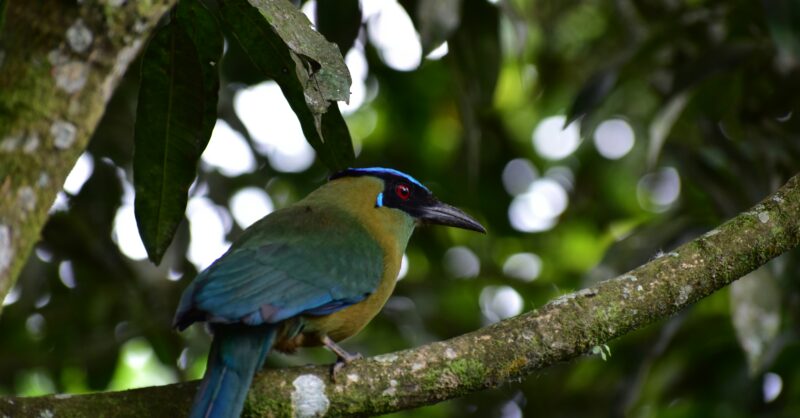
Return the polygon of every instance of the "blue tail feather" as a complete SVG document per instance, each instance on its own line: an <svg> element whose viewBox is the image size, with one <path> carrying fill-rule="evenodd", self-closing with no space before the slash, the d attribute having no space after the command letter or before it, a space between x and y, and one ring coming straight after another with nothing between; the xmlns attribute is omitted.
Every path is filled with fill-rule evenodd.
<svg viewBox="0 0 800 418"><path fill-rule="evenodd" d="M194 400L190 418L239 418L255 372L261 368L275 338L276 328L271 325L258 327L220 326L215 329L215 334L208 360L206 372Z"/></svg>

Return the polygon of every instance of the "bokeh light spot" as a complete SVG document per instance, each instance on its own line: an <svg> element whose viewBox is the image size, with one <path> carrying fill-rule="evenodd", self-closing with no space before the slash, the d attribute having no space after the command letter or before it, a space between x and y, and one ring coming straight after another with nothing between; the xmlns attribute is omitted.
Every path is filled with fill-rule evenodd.
<svg viewBox="0 0 800 418"><path fill-rule="evenodd" d="M535 181L531 184L527 192L515 197L509 207L509 221L514 229L524 232L539 232L551 229L557 223L557 217L563 213L568 204L568 196L565 189L555 180L548 178L543 178Z"/></svg>
<svg viewBox="0 0 800 418"><path fill-rule="evenodd" d="M624 119L610 119L601 123L594 132L594 143L597 150L603 157L613 160L618 159L628 154L633 147L635 140L633 129Z"/></svg>
<svg viewBox="0 0 800 418"><path fill-rule="evenodd" d="M13 304L17 302L21 296L22 292L21 291L21 286L17 285L10 290L3 299L2 306L8 306Z"/></svg>
<svg viewBox="0 0 800 418"><path fill-rule="evenodd" d="M114 220L113 227L113 237L122 253L132 260L142 260L147 258L147 253L139 233L135 217L133 204L124 204L117 210Z"/></svg>
<svg viewBox="0 0 800 418"><path fill-rule="evenodd" d="M637 197L642 208L655 212L662 212L667 210L676 201L680 194L681 184L678 172L674 167L665 167L653 173L647 174L640 179L637 185Z"/></svg>
<svg viewBox="0 0 800 418"><path fill-rule="evenodd" d="M363 49L358 42L345 56L345 63L349 69L352 81L350 88L350 93L349 102L340 102L339 105L340 110L345 116L353 113L361 107L367 98L367 91L366 82L368 74L368 64Z"/></svg>
<svg viewBox="0 0 800 418"><path fill-rule="evenodd" d="M189 220L191 239L188 250L187 257L200 271L207 267L227 250L231 243L225 239L226 228L222 213L223 209L216 206L212 201L205 197L194 197L189 200L186 211L186 215Z"/></svg>
<svg viewBox="0 0 800 418"><path fill-rule="evenodd" d="M94 167L93 159L90 153L84 152L78 159L66 178L63 188L65 191L71 194L78 194L84 184L90 177L93 171Z"/></svg>
<svg viewBox="0 0 800 418"><path fill-rule="evenodd" d="M554 160L562 159L572 154L578 147L580 143L580 137L578 128L575 122L563 127L566 120L565 116L559 115L549 117L542 120L534 130L532 137L534 148L538 154L547 159Z"/></svg>
<svg viewBox="0 0 800 418"><path fill-rule="evenodd" d="M306 140L296 115L292 110L282 93L279 86L273 81L268 81L238 91L234 98L234 107L237 114L245 125L254 140L258 152L268 157L271 166L281 172L302 172L309 168L314 160L315 154L313 149Z"/></svg>
<svg viewBox="0 0 800 418"><path fill-rule="evenodd" d="M404 253L401 260L401 263L399 271L397 281L401 280L406 277L407 274L409 269L409 260L408 255Z"/></svg>
<svg viewBox="0 0 800 418"><path fill-rule="evenodd" d="M527 282L532 281L539 277L542 267L542 261L540 257L533 253L517 253L508 258L503 265L503 271L505 275Z"/></svg>
<svg viewBox="0 0 800 418"><path fill-rule="evenodd" d="M367 26L370 42L376 47L382 60L391 68L398 71L411 71L420 66L422 55L422 48L411 19L403 7L396 0L362 0L362 10Z"/></svg>
<svg viewBox="0 0 800 418"><path fill-rule="evenodd" d="M432 50L426 57L426 59L433 60L438 60L442 58L448 54L449 50L449 45L447 41L446 41L440 45Z"/></svg>
<svg viewBox="0 0 800 418"><path fill-rule="evenodd" d="M62 283L66 288L72 289L76 287L76 283L73 266L71 261L63 261L59 263L58 270L59 278Z"/></svg>
<svg viewBox="0 0 800 418"><path fill-rule="evenodd" d="M248 227L274 210L274 205L270 197L263 189L256 187L246 187L236 192L230 199L230 206L233 218L239 226L243 229Z"/></svg>
<svg viewBox="0 0 800 418"><path fill-rule="evenodd" d="M451 276L459 278L474 278L480 273L480 261L476 255L468 248L461 246L456 246L447 250L444 255L444 265L446 270Z"/></svg>
<svg viewBox="0 0 800 418"><path fill-rule="evenodd" d="M479 302L481 310L485 318L491 323L515 316L522 312L524 304L523 298L516 290L509 286L488 286L481 290L479 298Z"/></svg>
<svg viewBox="0 0 800 418"><path fill-rule="evenodd" d="M202 155L202 161L206 164L217 169L225 176L232 177L241 175L253 171L256 167L255 159L250 147L243 136L238 132L234 130L224 121L220 119L217 121L208 144Z"/></svg>
<svg viewBox="0 0 800 418"><path fill-rule="evenodd" d="M763 385L762 389L764 402L769 403L777 399L781 393L783 388L783 382L781 376L775 373L769 372L764 375L763 381Z"/></svg>
<svg viewBox="0 0 800 418"><path fill-rule="evenodd" d="M504 187L509 194L515 196L527 191L531 184L538 176L538 171L534 165L530 160L523 158L517 158L508 162L504 168L502 174L502 180Z"/></svg>

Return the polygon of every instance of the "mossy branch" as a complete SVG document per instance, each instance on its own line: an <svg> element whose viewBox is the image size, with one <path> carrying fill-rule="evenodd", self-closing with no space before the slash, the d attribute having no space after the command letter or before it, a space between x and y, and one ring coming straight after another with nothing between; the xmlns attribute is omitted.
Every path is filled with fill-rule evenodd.
<svg viewBox="0 0 800 418"><path fill-rule="evenodd" d="M800 178L799 174L762 202L719 227L619 277L600 283L594 287L560 297L541 308L462 336L412 349L352 362L340 375L337 384L329 380L329 367L321 366L266 370L257 376L250 392L244 415L253 417L360 416L380 414L422 406L492 387L520 378L540 369L587 354L594 347L671 315L718 290L777 256L800 244ZM0 398L0 414L18 417L58 416L172 417L186 415L197 384L193 382L126 391L74 396L57 395L34 398Z"/></svg>
<svg viewBox="0 0 800 418"><path fill-rule="evenodd" d="M114 89L130 63L137 55L157 21L178 0L68 2L57 0L41 1L0 1L0 8L6 8L0 35L0 197L0 301L10 291L32 248L47 217L48 211L69 172L86 146Z"/></svg>

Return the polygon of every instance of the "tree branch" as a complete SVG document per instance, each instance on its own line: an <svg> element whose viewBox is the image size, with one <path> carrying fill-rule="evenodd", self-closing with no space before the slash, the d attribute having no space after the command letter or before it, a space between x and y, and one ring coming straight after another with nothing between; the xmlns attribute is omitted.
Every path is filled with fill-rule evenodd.
<svg viewBox="0 0 800 418"><path fill-rule="evenodd" d="M777 256L800 244L800 178L798 174L761 203L702 236L619 277L600 283L595 287L560 297L539 309L450 340L354 362L347 366L335 384L329 380L329 366L315 366L268 370L255 377L244 415L257 417L290 416L361 416L387 413L430 404L499 385L510 380L518 379L535 371L588 353L593 347L669 316L718 290ZM194 382L125 391L74 396L56 395L33 398L0 398L0 413L16 417L41 416L157 416L170 417L186 415L196 386Z"/></svg>
<svg viewBox="0 0 800 418"><path fill-rule="evenodd" d="M134 59L158 20L177 0L128 1L95 1L69 2L51 0L47 1L1 1L0 7L8 9L0 33L0 197L0 274L0 302L11 289L34 244L47 217L49 209L70 170L86 146L114 89L130 63Z"/></svg>

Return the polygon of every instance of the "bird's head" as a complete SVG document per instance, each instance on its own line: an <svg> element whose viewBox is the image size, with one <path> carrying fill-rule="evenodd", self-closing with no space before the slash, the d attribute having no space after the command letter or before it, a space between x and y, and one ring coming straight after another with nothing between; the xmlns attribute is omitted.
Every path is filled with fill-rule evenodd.
<svg viewBox="0 0 800 418"><path fill-rule="evenodd" d="M382 180L384 188L375 195L374 208L381 210L393 209L402 211L415 219L417 223L444 225L486 233L485 228L474 219L461 210L438 200L427 187L411 176L397 170L378 167L371 167L367 168L350 168L337 173L331 176L331 180L349 177L357 177L370 176Z"/></svg>

